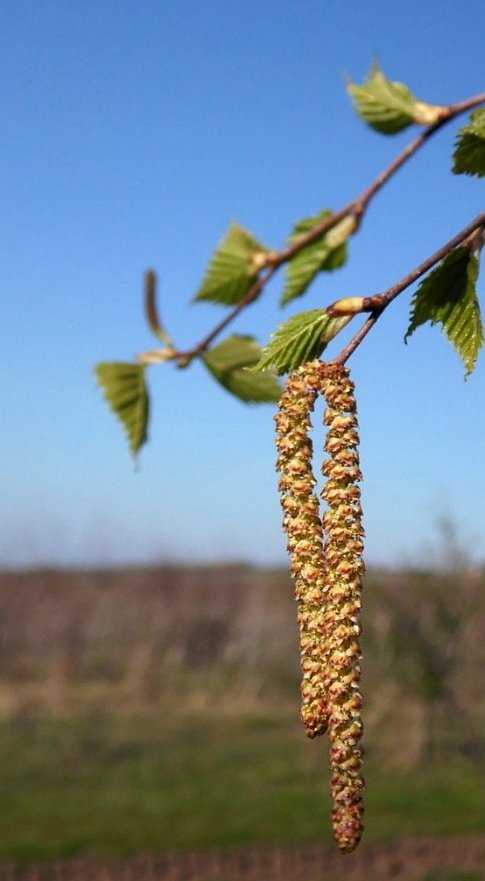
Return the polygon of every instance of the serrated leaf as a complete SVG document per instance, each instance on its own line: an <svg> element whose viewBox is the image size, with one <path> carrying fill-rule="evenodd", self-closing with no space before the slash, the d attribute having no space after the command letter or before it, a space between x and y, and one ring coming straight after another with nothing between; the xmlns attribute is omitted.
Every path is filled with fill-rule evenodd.
<svg viewBox="0 0 485 881"><path fill-rule="evenodd" d="M245 402L262 403L275 401L279 399L282 389L273 372L269 370L259 373L255 373L247 369L255 366L261 358L261 348L251 336L233 335L209 350L202 356L202 360L209 371L218 382L227 390Z"/></svg>
<svg viewBox="0 0 485 881"><path fill-rule="evenodd" d="M463 245L451 251L425 278L419 286L411 302L412 308L410 322L405 338L405 342L417 327L429 321L433 325L439 322L442 326L442 330L464 363L466 377L472 372L480 349L484 341L484 335L476 289L479 267L479 258L477 252Z"/></svg>
<svg viewBox="0 0 485 881"><path fill-rule="evenodd" d="M432 125L445 116L449 115L447 108L441 106L428 104L416 99L408 88L402 83L389 81L375 64L364 84L360 86L353 83L348 84L347 89L354 101L356 111L360 117L375 130L384 134L394 134L400 132L411 124Z"/></svg>
<svg viewBox="0 0 485 881"><path fill-rule="evenodd" d="M149 411L149 398L145 378L145 365L123 362L100 362L94 368L95 375L110 408L121 422L126 433L131 452L135 458L147 438L147 430Z"/></svg>
<svg viewBox="0 0 485 881"><path fill-rule="evenodd" d="M285 271L286 275L286 283L279 303L283 306L293 299L303 295L317 274L322 271L331 271L345 264L347 257L346 240L355 231L357 224L354 217L349 216L345 218L320 237L303 248L288 261ZM288 240L288 244L293 245L303 236L320 224L332 214L329 210L324 210L318 215L301 220L295 225L292 233Z"/></svg>
<svg viewBox="0 0 485 881"><path fill-rule="evenodd" d="M485 176L485 106L471 113L469 124L458 131L453 158L454 162L452 171L457 174L463 173L480 177Z"/></svg>
<svg viewBox="0 0 485 881"><path fill-rule="evenodd" d="M269 253L268 249L237 223L233 222L213 255L201 285L193 301L208 301L228 306L237 304L248 292L256 280L262 264L261 256Z"/></svg>
<svg viewBox="0 0 485 881"><path fill-rule="evenodd" d="M280 324L265 348L256 369L261 370L272 368L278 374L289 372L304 363L320 356L329 342L351 319L352 315L330 317L325 310L318 309L296 314L286 322Z"/></svg>

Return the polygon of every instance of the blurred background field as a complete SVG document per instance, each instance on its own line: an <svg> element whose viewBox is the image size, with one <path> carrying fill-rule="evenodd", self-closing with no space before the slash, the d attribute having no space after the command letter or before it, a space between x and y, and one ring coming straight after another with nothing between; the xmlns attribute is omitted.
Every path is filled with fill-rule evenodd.
<svg viewBox="0 0 485 881"><path fill-rule="evenodd" d="M0 806L0 858L24 861L82 856L106 858L145 852L269 844L289 845L330 839L327 754L325 739L308 742L298 721L299 663L292 581L285 571L234 565L191 568L166 566L116 570L35 570L0 574ZM364 614L364 671L366 774L368 781L365 841L390 842L411 836L485 833L485 689L485 577L481 571L452 573L381 571L366 575Z"/></svg>

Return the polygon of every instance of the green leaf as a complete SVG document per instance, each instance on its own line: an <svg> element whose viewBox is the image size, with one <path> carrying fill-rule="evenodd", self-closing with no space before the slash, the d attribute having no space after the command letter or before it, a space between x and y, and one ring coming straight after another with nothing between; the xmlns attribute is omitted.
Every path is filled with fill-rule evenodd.
<svg viewBox="0 0 485 881"><path fill-rule="evenodd" d="M320 356L329 342L351 319L353 315L330 317L325 310L318 309L293 315L287 322L280 324L265 348L261 359L257 365L256 369L261 370L271 368L278 374L289 372L304 363Z"/></svg>
<svg viewBox="0 0 485 881"><path fill-rule="evenodd" d="M207 351L202 357L202 361L213 376L224 388L245 402L262 403L275 401L279 399L282 390L273 372L268 370L260 373L255 373L247 369L255 366L261 358L261 348L251 336L234 335Z"/></svg>
<svg viewBox="0 0 485 881"><path fill-rule="evenodd" d="M346 262L347 257L346 240L355 231L357 224L354 216L349 216L295 254L288 262L286 266L286 283L279 304L284 305L296 297L302 296L317 274L321 271L330 271L340 267ZM325 210L318 215L301 220L295 225L292 233L288 240L288 244L292 245L330 216L332 212Z"/></svg>
<svg viewBox="0 0 485 881"><path fill-rule="evenodd" d="M355 107L357 114L375 130L385 134L394 134L401 131L413 123L426 126L433 125L441 119L450 115L448 108L438 105L433 105L417 100L406 86L402 83L389 81L383 74L377 65L374 65L365 83L360 86L353 83L348 84L347 89L354 100Z"/></svg>
<svg viewBox="0 0 485 881"><path fill-rule="evenodd" d="M101 362L96 365L94 370L97 381L101 388L110 408L121 422L126 433L131 452L135 457L147 439L147 430L149 411L149 398L145 380L145 365L122 362Z"/></svg>
<svg viewBox="0 0 485 881"><path fill-rule="evenodd" d="M470 123L458 131L455 149L453 156L454 163L452 171L457 174L464 173L481 177L485 176L485 107L481 107L470 114Z"/></svg>
<svg viewBox="0 0 485 881"><path fill-rule="evenodd" d="M192 301L208 301L228 306L237 304L248 292L256 280L265 261L265 257L269 252L267 248L256 240L251 234L236 223L232 223L225 237L219 245L211 260L200 288Z"/></svg>
<svg viewBox="0 0 485 881"><path fill-rule="evenodd" d="M405 342L417 327L429 321L433 325L437 323L442 324L442 329L464 363L467 376L472 372L480 349L484 341L484 335L476 289L479 267L479 257L477 251L466 246L462 246L451 251L421 283L412 300L412 308L409 326L405 338Z"/></svg>

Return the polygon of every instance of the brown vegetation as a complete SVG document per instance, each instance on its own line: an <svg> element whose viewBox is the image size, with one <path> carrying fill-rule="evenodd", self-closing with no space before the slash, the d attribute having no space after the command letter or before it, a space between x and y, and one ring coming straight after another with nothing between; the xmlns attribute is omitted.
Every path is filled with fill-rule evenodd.
<svg viewBox="0 0 485 881"><path fill-rule="evenodd" d="M195 569L168 566L146 569L83 571L40 570L0 573L0 716L28 715L40 712L71 713L102 704L105 711L129 713L164 704L244 706L262 702L274 705L293 703L298 713L299 654L293 588L288 573L233 565ZM482 686L485 663L485 579L478 575L400 574L373 571L366 578L364 589L364 683L367 750L376 742L387 762L410 766L432 754L441 759L452 749L481 760L485 754L485 697Z"/></svg>
<svg viewBox="0 0 485 881"><path fill-rule="evenodd" d="M205 567L201 569L161 566L156 568L95 571L44 570L0 573L0 716L26 720L43 714L70 715L100 709L108 713L138 714L164 707L191 709L213 707L224 711L259 706L292 707L298 717L299 651L292 583L287 572L238 566ZM485 577L478 575L397 574L381 571L367 574L364 589L364 685L367 752L391 766L414 768L420 761L445 761L454 754L466 756L482 769L485 756L485 695L482 687L485 664ZM363 881L393 878L403 881L453 880L480 881L485 860L484 836L363 845L357 853L344 858L325 844L281 848L269 847L135 857L117 861L82 859L26 866L0 863L0 881L98 881L162 881L251 881L314 881Z"/></svg>
<svg viewBox="0 0 485 881"><path fill-rule="evenodd" d="M80 859L20 867L0 863L0 881L390 881L483 881L485 861L485 836L454 837L438 840L427 838L386 845L363 845L354 853L343 858L332 846L321 844L282 848L278 847L236 848L223 851L206 851L166 854L159 856L142 855L130 859L103 861L92 859Z"/></svg>

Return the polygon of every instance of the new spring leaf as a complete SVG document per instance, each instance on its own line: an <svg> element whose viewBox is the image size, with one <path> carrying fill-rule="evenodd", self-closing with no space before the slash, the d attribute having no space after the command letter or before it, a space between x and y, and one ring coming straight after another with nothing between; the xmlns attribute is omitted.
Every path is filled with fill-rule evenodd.
<svg viewBox="0 0 485 881"><path fill-rule="evenodd" d="M453 157L454 164L452 169L454 173L459 174L463 173L480 177L485 176L485 108L481 107L470 114L470 123L458 131L455 150Z"/></svg>
<svg viewBox="0 0 485 881"><path fill-rule="evenodd" d="M234 222L230 226L226 235L213 255L200 288L194 298L194 302L199 301L208 301L228 306L238 304L248 292L257 278L260 270L264 266L266 256L269 252L267 248L255 239L253 235Z"/></svg>
<svg viewBox="0 0 485 881"><path fill-rule="evenodd" d="M248 369L254 367L261 358L261 348L251 336L234 335L207 351L202 357L203 363L217 381L227 390L243 401L257 403L272 402L278 400L281 394L281 388L273 372L268 370L256 373Z"/></svg>
<svg viewBox="0 0 485 881"><path fill-rule="evenodd" d="M347 257L346 240L356 229L357 223L353 215L345 218L329 230L307 245L290 259L286 267L286 282L280 302L282 306L295 298L303 295L317 274L322 271L330 271L341 267L346 261ZM331 211L325 210L318 215L301 220L294 227L292 234L288 240L288 244L292 245L330 216Z"/></svg>
<svg viewBox="0 0 485 881"><path fill-rule="evenodd" d="M320 356L328 343L351 319L354 315L349 315L334 317L329 316L325 310L318 309L297 314L284 323L280 325L263 351L263 355L255 369L262 370L272 369L279 374L292 371L302 364Z"/></svg>
<svg viewBox="0 0 485 881"><path fill-rule="evenodd" d="M422 125L432 125L449 114L448 108L437 105L433 105L417 100L406 86L402 83L389 81L383 74L376 64L364 84L360 86L353 83L348 84L347 89L354 100L355 108L358 115L376 131L386 134L393 134L397 133L414 123Z"/></svg>
<svg viewBox="0 0 485 881"><path fill-rule="evenodd" d="M442 329L464 363L467 376L473 371L478 354L484 340L484 334L476 289L479 267L479 256L477 250L468 246L462 246L451 251L421 283L413 297L410 322L405 338L405 342L417 327L429 321L433 325L437 323L442 324Z"/></svg>
<svg viewBox="0 0 485 881"><path fill-rule="evenodd" d="M149 398L145 378L145 365L122 362L100 362L94 368L96 378L101 388L110 408L121 422L126 433L131 453L135 457L147 439L147 430L149 411Z"/></svg>

